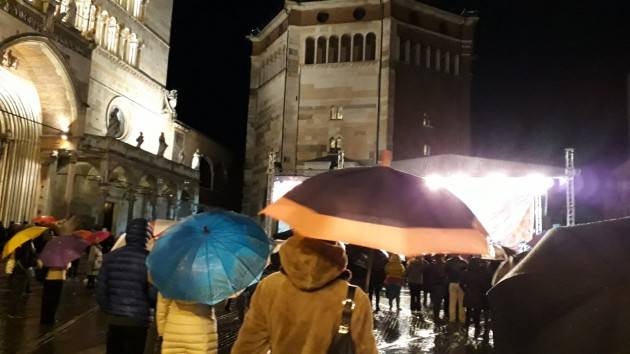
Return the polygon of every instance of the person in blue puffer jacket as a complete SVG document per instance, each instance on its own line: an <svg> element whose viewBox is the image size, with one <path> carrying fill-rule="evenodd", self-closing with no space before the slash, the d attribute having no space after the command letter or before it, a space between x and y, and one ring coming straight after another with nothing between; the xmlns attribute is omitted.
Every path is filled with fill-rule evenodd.
<svg viewBox="0 0 630 354"><path fill-rule="evenodd" d="M96 297L101 310L107 314L108 323L107 344L107 354L143 353L147 329L152 320L157 293L148 281L148 275L145 261L148 254L146 243L153 233L146 219L134 219L127 225L126 246L111 252L104 256L96 287Z"/></svg>

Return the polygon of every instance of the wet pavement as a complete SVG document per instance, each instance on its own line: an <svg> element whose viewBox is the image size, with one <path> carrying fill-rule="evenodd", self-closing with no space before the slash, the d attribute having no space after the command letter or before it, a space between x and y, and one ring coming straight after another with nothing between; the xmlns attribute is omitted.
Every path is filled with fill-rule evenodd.
<svg viewBox="0 0 630 354"><path fill-rule="evenodd" d="M32 284L32 293L24 297L16 297L9 291L6 274L0 277L0 354L19 354L26 353L49 354L100 354L105 352L105 341L106 329L105 318L98 309L92 291L86 289L82 280L69 280L65 282L61 302L57 316L58 321L53 327L43 327L39 325L39 314L41 298L41 284L33 279ZM475 339L472 327L468 333L455 326L447 325L435 326L427 309L420 315L413 316L409 310L407 293L403 290L401 307L403 311L382 311L375 314L375 328L379 351L384 354L493 354L491 334L485 333ZM219 326L219 353L229 353L230 346L236 338L240 322L236 311L226 312L221 305L216 308ZM382 296L380 309L387 309L387 300ZM84 278L80 271L79 278Z"/></svg>

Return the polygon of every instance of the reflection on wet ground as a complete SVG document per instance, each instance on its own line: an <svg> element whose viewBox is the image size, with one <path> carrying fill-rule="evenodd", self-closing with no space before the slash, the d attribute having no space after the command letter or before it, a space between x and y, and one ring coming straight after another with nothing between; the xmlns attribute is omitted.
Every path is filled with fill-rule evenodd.
<svg viewBox="0 0 630 354"><path fill-rule="evenodd" d="M435 325L432 319L432 313L429 308L423 307L422 314L414 315L409 311L409 299L407 292L403 290L401 305L401 311L382 311L375 314L375 326L376 336L379 352L386 354L483 354L493 354L492 341L492 334L485 330L480 333L475 333L472 325L467 332L461 325L453 324L445 324ZM382 298L380 308L387 308L387 300ZM481 323L484 328L485 323Z"/></svg>
<svg viewBox="0 0 630 354"><path fill-rule="evenodd" d="M41 298L41 285L33 280L32 293L27 296L15 296L9 291L6 276L2 275L0 279L0 354L30 353L47 354L91 354L104 353L106 327L105 318L96 306L92 291L86 290L82 281L76 280L65 281L61 304L58 313L58 323L52 327L40 327L39 322L39 313ZM425 307L421 315L413 316L409 310L409 299L407 292L403 290L400 312L382 311L374 315L375 334L380 352L384 354L494 354L492 347L492 336L484 331L476 337L472 326L467 333L460 327L447 324L437 326L433 323L429 309ZM236 338L240 324L236 311L226 312L221 305L216 308L219 324L219 334L220 354L229 353L230 346ZM388 308L386 299L382 297L381 309Z"/></svg>

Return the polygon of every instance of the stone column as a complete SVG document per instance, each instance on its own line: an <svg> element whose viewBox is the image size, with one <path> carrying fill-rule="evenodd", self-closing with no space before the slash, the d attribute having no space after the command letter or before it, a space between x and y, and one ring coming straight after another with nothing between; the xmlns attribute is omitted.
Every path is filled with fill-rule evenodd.
<svg viewBox="0 0 630 354"><path fill-rule="evenodd" d="M39 206L40 213L43 215L51 215L53 198L52 198L54 190L55 190L57 174L58 162L58 154L51 154L47 164L45 165L46 171L46 177L42 184Z"/></svg>
<svg viewBox="0 0 630 354"><path fill-rule="evenodd" d="M175 219L173 213L174 199L172 195L167 197L166 196L167 205L166 214L166 218L172 220L174 220Z"/></svg>
<svg viewBox="0 0 630 354"><path fill-rule="evenodd" d="M200 190L196 189L194 191L193 197L191 201L191 214L194 215L198 212L199 202L199 191Z"/></svg>
<svg viewBox="0 0 630 354"><path fill-rule="evenodd" d="M178 186L174 197L174 207L173 214L174 212L173 219L175 220L179 220L179 215L181 207L182 188Z"/></svg>
<svg viewBox="0 0 630 354"><path fill-rule="evenodd" d="M97 224L102 226L104 223L104 206L107 201L109 194L110 187L108 183L100 183L99 186L100 194L97 202L98 204L97 208L96 223Z"/></svg>
<svg viewBox="0 0 630 354"><path fill-rule="evenodd" d="M157 198L155 194L151 195L150 195L148 199L152 206L151 214L150 218L153 220L157 219Z"/></svg>
<svg viewBox="0 0 630 354"><path fill-rule="evenodd" d="M66 185L64 197L65 215L66 218L71 215L71 205L73 197L75 177L76 173L76 162L77 162L75 157L71 157L69 165L68 164Z"/></svg>
<svg viewBox="0 0 630 354"><path fill-rule="evenodd" d="M136 198L136 191L133 189L129 189L126 193L126 199L128 204L127 217L127 225L134 217L134 210Z"/></svg>

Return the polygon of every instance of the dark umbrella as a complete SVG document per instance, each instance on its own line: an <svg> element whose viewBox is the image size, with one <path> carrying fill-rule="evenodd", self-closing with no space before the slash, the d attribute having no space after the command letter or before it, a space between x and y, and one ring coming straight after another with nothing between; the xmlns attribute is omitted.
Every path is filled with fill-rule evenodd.
<svg viewBox="0 0 630 354"><path fill-rule="evenodd" d="M349 168L331 171L308 179L261 212L290 225L297 233L307 237L346 242L352 244L411 256L426 253L486 254L488 250L485 233L468 207L448 191L430 189L423 179L386 167Z"/></svg>
<svg viewBox="0 0 630 354"><path fill-rule="evenodd" d="M47 243L39 257L39 258L47 268L65 269L69 263L81 257L86 248L90 245L87 241L79 237L73 236L61 236L53 239Z"/></svg>
<svg viewBox="0 0 630 354"><path fill-rule="evenodd" d="M628 353L630 346L630 247L630 218L620 219L551 230L542 240L514 269L489 292L495 343L497 352L507 354L533 354L537 353L572 354L607 354Z"/></svg>

